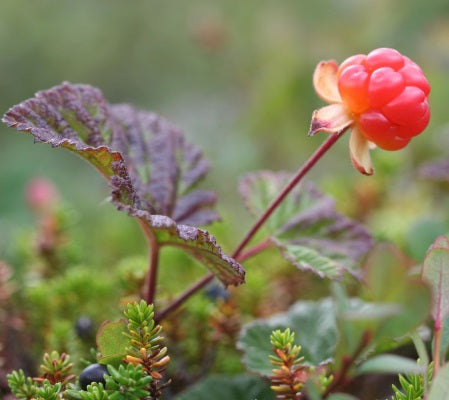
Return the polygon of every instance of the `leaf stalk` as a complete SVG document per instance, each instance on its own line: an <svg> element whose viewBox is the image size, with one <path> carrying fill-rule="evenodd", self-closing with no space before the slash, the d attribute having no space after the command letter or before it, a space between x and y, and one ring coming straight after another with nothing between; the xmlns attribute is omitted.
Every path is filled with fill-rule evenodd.
<svg viewBox="0 0 449 400"><path fill-rule="evenodd" d="M301 167L276 198L272 202L247 233L236 248L231 257L238 261L242 261L258 253L248 253L251 251L242 254L244 249L268 219L288 195L312 168L326 153L337 141L349 127L345 127L342 131L330 135ZM170 313L177 309L181 305L191 296L201 289L214 279L214 274L210 273L188 288L183 293L164 309L156 315L156 320L160 321Z"/></svg>

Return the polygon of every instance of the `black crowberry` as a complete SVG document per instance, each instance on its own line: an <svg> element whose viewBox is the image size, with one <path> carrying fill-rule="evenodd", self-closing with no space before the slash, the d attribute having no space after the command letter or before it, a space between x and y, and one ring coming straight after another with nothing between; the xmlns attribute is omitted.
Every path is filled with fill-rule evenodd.
<svg viewBox="0 0 449 400"><path fill-rule="evenodd" d="M79 383L82 390L86 390L88 385L94 382L101 383L105 384L105 380L104 375L109 375L109 373L106 366L101 364L96 363L90 365L84 369L81 373L79 377Z"/></svg>

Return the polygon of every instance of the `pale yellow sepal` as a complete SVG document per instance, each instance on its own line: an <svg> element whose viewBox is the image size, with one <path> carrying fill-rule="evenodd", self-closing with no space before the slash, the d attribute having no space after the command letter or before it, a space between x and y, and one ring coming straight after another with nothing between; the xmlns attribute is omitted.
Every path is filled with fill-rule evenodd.
<svg viewBox="0 0 449 400"><path fill-rule="evenodd" d="M357 170L363 174L368 175L372 175L374 171L371 161L370 154L370 149L369 142L360 132L357 127L353 127L351 134L349 143L351 160L354 166Z"/></svg>
<svg viewBox="0 0 449 400"><path fill-rule="evenodd" d="M313 79L313 84L316 92L319 97L325 101L332 104L342 102L341 97L338 90L337 77L338 65L333 59L328 61L321 61L317 66L314 72Z"/></svg>
<svg viewBox="0 0 449 400"><path fill-rule="evenodd" d="M326 132L339 134L345 130L354 122L342 104L331 104L333 105L326 106L314 111L312 115L312 119L310 129L308 135L312 136L319 132Z"/></svg>

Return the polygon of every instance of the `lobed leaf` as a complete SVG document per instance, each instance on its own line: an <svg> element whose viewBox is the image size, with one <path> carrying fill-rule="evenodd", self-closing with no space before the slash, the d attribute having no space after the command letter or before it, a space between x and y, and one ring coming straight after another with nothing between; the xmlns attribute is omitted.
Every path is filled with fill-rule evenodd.
<svg viewBox="0 0 449 400"><path fill-rule="evenodd" d="M310 270L320 276L335 279L340 278L346 270L353 275L359 276L357 269L361 259L373 245L373 239L366 229L361 225L337 212L333 198L321 194L312 184L304 184L295 188L268 220L266 226L272 237L272 242L279 247L283 256L300 270ZM289 174L266 171L261 171L246 176L241 180L240 191L249 212L257 218L269 205L290 179Z"/></svg>
<svg viewBox="0 0 449 400"><path fill-rule="evenodd" d="M128 105L117 105L109 107L120 133L116 136L115 145L125 157L134 186L143 204L150 204L154 214L164 215L172 218L178 223L198 226L207 224L218 219L218 215L211 209L216 201L216 196L213 192L194 189L196 185L208 172L209 166L199 149L186 142L183 135L179 129L164 119L153 113L138 110Z"/></svg>
<svg viewBox="0 0 449 400"><path fill-rule="evenodd" d="M221 279L225 285L244 283L244 270L237 262L225 255L208 232L194 227L214 222L219 216L212 208L217 200L213 192L197 189L197 185L208 172L209 166L198 149L186 141L181 131L166 120L153 113L138 110L128 105L108 105L100 90L87 85L75 85L64 83L45 91L38 92L35 97L11 108L3 117L3 122L17 130L31 133L36 141L50 144L54 147L64 147L74 152L95 166L111 184L113 201L117 207L140 219L148 234L152 235L160 245L174 244L201 262Z"/></svg>

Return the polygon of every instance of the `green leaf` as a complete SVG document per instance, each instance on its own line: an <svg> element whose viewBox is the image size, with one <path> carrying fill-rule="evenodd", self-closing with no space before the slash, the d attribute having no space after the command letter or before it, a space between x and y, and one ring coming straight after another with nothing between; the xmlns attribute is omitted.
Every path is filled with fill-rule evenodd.
<svg viewBox="0 0 449 400"><path fill-rule="evenodd" d="M437 330L441 328L445 318L449 316L449 242L447 238L441 235L430 248L423 263L422 276L423 280L431 286L433 298L432 314Z"/></svg>
<svg viewBox="0 0 449 400"><path fill-rule="evenodd" d="M442 360L444 360L449 348L449 317L446 317L443 323L443 330L441 336L441 351L440 356Z"/></svg>
<svg viewBox="0 0 449 400"><path fill-rule="evenodd" d="M422 374L426 369L424 367L417 364L416 360L407 358L401 356L389 354L384 354L382 355L372 357L358 367L356 373L359 374L373 373L406 374Z"/></svg>
<svg viewBox="0 0 449 400"><path fill-rule="evenodd" d="M129 339L123 334L127 332L126 321L121 320L116 322L105 321L100 327L97 334L96 340L99 353L97 357L99 363L116 365L117 366L126 355L126 349L129 344Z"/></svg>
<svg viewBox="0 0 449 400"><path fill-rule="evenodd" d="M338 393L335 393L326 398L329 400L357 400L357 398L348 394Z"/></svg>
<svg viewBox="0 0 449 400"><path fill-rule="evenodd" d="M270 336L273 330L290 328L295 334L295 344L302 346L301 355L305 357L304 364L317 365L331 361L337 339L337 335L334 306L331 299L324 299L316 302L310 301L301 301L296 303L285 313L275 315L269 318L256 320L244 326L237 345L239 349L243 351L243 361L248 369L266 376L271 375L273 367L269 361L269 356L274 353L270 341Z"/></svg>
<svg viewBox="0 0 449 400"><path fill-rule="evenodd" d="M31 133L36 141L50 144L54 147L64 147L74 152L96 167L109 182L112 192L112 200L117 207L140 219L148 235L153 236L160 245L175 245L199 261L214 273L226 285L244 283L244 270L236 261L224 255L213 236L195 226L207 224L218 219L218 215L213 209L216 199L215 193L196 188L207 173L209 168L200 151L185 140L181 131L166 120L153 113L138 110L128 105L109 105L99 90L87 85L75 85L65 83L45 91L39 92L32 98L10 109L1 120L10 127Z"/></svg>
<svg viewBox="0 0 449 400"><path fill-rule="evenodd" d="M426 320L429 314L431 300L429 288L417 278L409 275L409 261L393 246L382 242L374 248L367 257L364 267L366 283L362 291L362 297L367 301L390 306L397 309L390 316L386 315L379 323L376 329L376 333L373 339L378 342L394 339L404 335L416 328Z"/></svg>
<svg viewBox="0 0 449 400"><path fill-rule="evenodd" d="M443 368L441 368L434 379L433 379L431 387L428 395L427 400L449 400L449 384L448 386L449 378L449 364L445 364Z"/></svg>
<svg viewBox="0 0 449 400"><path fill-rule="evenodd" d="M251 400L274 400L275 396L267 383L256 377L239 375L240 376L211 376L203 380L186 391L177 396L175 400Z"/></svg>
<svg viewBox="0 0 449 400"><path fill-rule="evenodd" d="M415 260L423 260L430 246L436 237L445 233L448 231L448 227L444 222L439 219L426 218L424 217L417 220L417 221L410 225L405 239L406 243L407 253Z"/></svg>
<svg viewBox="0 0 449 400"><path fill-rule="evenodd" d="M379 244L369 253L364 264L365 284L360 290L361 299L345 299L342 293L338 292L338 320L340 335L336 353L336 363L338 367L343 357L347 355L352 355L361 342L363 336L367 334L371 341L366 347L365 352L369 350L384 351L397 347L403 340L409 340L406 335L412 332L428 318L431 302L430 290L424 283L410 275L408 261L396 248L388 244Z"/></svg>
<svg viewBox="0 0 449 400"><path fill-rule="evenodd" d="M266 227L272 236L272 240L281 250L282 255L295 266L302 270L310 270L320 276L335 279L340 278L346 270L354 275L359 276L357 269L360 261L373 244L372 237L363 226L338 213L335 208L335 203L332 198L321 193L310 184L303 184L294 189L273 214L267 222ZM290 179L289 174L266 171L262 171L245 176L241 181L240 190L246 206L253 216L259 217L284 187Z"/></svg>

